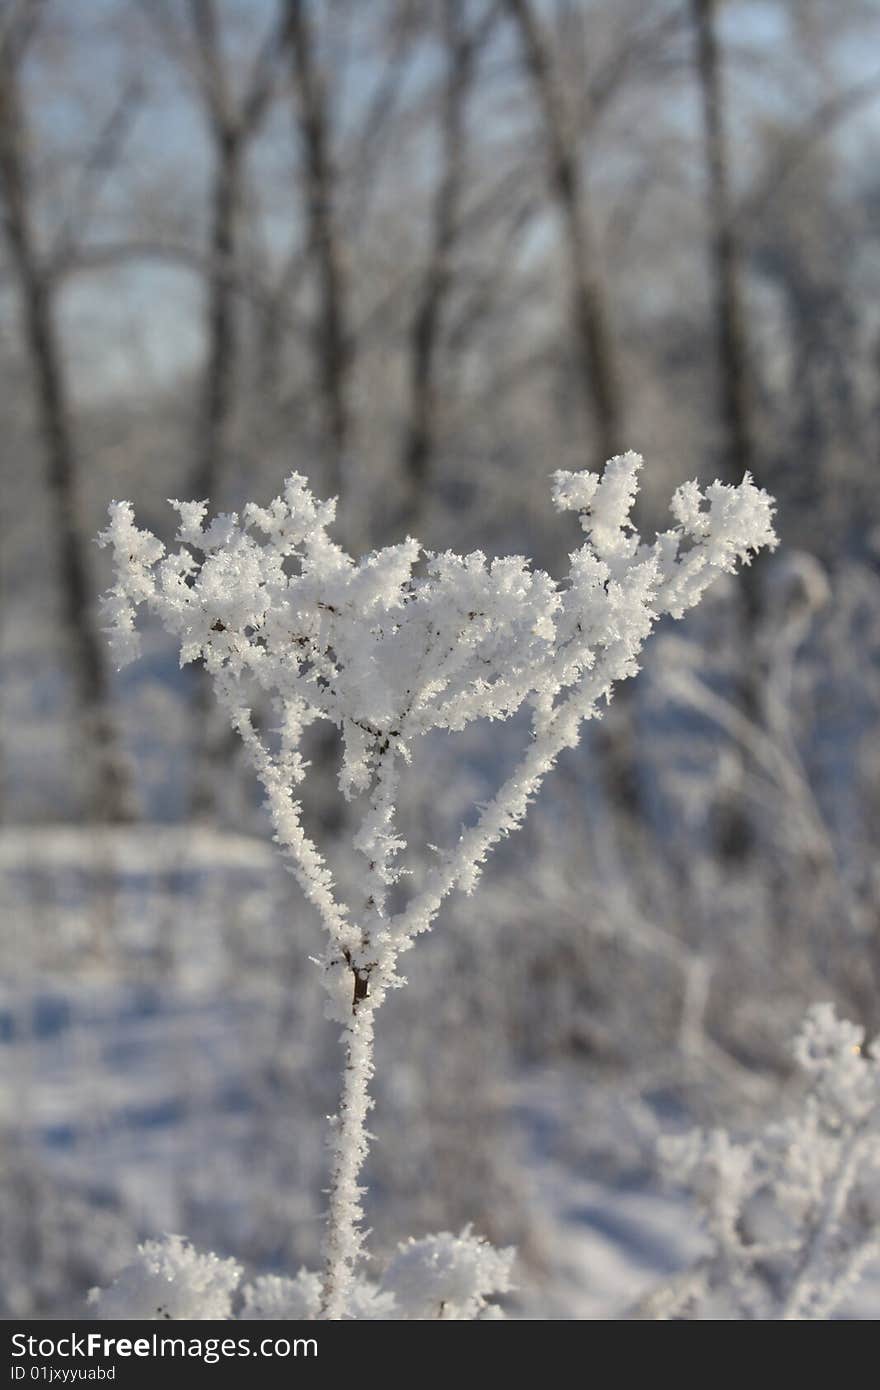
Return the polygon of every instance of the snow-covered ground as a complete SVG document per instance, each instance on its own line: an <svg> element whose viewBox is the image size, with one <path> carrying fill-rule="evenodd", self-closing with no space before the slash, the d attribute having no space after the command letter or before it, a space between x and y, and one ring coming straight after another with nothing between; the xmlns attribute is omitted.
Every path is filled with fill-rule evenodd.
<svg viewBox="0 0 880 1390"><path fill-rule="evenodd" d="M10 965L0 995L0 1128L39 1167L46 1187L118 1213L135 1238L183 1229L202 1243L250 1255L255 1264L314 1258L320 1227L324 1126L321 1099L332 1096L332 1068L316 1083L325 1031L304 958L298 968L305 984L290 991L291 929L285 909L290 887L271 848L250 837L153 829L93 834L65 826L55 831L11 829L0 836L0 868L4 899L2 929ZM537 1237L521 1279L520 1316L616 1317L655 1280L685 1264L696 1248L694 1227L680 1198L645 1185L589 1176L567 1131L575 1114L570 1068L567 1076L544 1073L504 1082L504 1097L530 1227ZM16 1202L13 1168L0 1195L3 1207ZM281 1216L288 1229L286 1240L269 1234ZM68 1316L86 1290L69 1289Z"/></svg>
<svg viewBox="0 0 880 1390"><path fill-rule="evenodd" d="M0 835L1 931L6 964L0 998L0 1129L4 1142L0 1182L0 1296L6 1317L22 1311L78 1317L89 1284L107 1281L139 1239L178 1230L202 1247L237 1256L252 1270L294 1270L317 1259L321 1231L325 1116L335 1102L335 1037L326 1022L308 958L311 928L290 911L296 894L271 847L253 837L147 828L97 835L66 826L55 831L9 830ZM691 1118L662 1069L655 1077L606 1074L573 1057L556 1064L524 1064L489 1078L498 1132L482 1182L493 1185L493 1162L516 1198L520 1256L510 1314L525 1318L610 1319L625 1317L656 1285L690 1266L707 1249L692 1200L662 1182L655 1158L660 1133L686 1128ZM398 1156L384 1143L370 1213L378 1249L395 1240L395 1161L406 1171L406 1124ZM877 1316L880 1277L866 1280L845 1312L860 1319ZM411 1041L400 1031L385 1042L405 1073ZM377 1129L396 1098L394 1079L378 1093ZM474 1219L493 1209L493 1194L476 1192ZM29 1289L20 1287L21 1267L31 1270Z"/></svg>

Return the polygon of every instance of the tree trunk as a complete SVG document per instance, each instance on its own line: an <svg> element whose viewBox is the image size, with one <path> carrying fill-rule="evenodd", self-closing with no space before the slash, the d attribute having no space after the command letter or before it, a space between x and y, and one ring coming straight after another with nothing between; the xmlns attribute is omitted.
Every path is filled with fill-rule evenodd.
<svg viewBox="0 0 880 1390"><path fill-rule="evenodd" d="M725 126L725 106L719 45L716 29L717 0L691 0L696 46L696 65L702 105L710 238L709 255L713 288L716 361L722 433L719 468L723 481L736 484L754 464L755 451L752 401L749 385L749 360L741 284L740 253L731 203L728 153ZM753 635L761 610L759 571L753 566L743 569L738 589L743 611L742 656L736 694L742 712L754 722L760 719L759 675ZM717 809L715 839L721 858L738 861L746 857L754 843L754 832L740 794L729 792Z"/></svg>
<svg viewBox="0 0 880 1390"><path fill-rule="evenodd" d="M242 143L238 131L221 127L215 130L215 159L206 319L206 358L197 423L195 447L196 458L192 489L195 499L211 501L215 508L221 504L223 485L227 482L235 417L235 398L238 358L238 330L232 273L236 263L239 221L241 205ZM195 820L217 819L217 778L223 762L234 758L235 744L218 712L207 673L200 666L194 670L195 686L192 711L195 756L190 811Z"/></svg>
<svg viewBox="0 0 880 1390"><path fill-rule="evenodd" d="M508 8L519 30L525 62L541 108L548 159L548 176L551 193L560 211L566 240L572 296L573 327L584 398L591 405L595 437L594 466L601 469L605 461L625 447L623 395L615 345L612 336L605 284L601 276L575 142L569 134L561 91L544 34L530 0L507 0Z"/></svg>
<svg viewBox="0 0 880 1390"><path fill-rule="evenodd" d="M729 165L724 116L724 99L719 48L715 26L716 0L692 0L697 52L697 70L701 94L710 226L710 257L713 285L720 404L724 433L721 463L725 481L739 483L745 470L753 468L754 450L751 401L748 380L748 354L742 298L739 248L734 228L729 185Z"/></svg>
<svg viewBox="0 0 880 1390"><path fill-rule="evenodd" d="M77 514L76 484L77 464L68 404L62 350L55 319L52 283L40 260L31 220L26 160L27 134L14 57L7 44L0 55L0 189L5 237L20 296L23 336L29 356L46 459L52 522L60 573L62 618L72 661L74 689L88 778L88 813L94 821L121 822L134 817L129 774L113 728L102 641L91 616L88 577Z"/></svg>
<svg viewBox="0 0 880 1390"><path fill-rule="evenodd" d="M193 484L195 498L218 501L218 484L229 461L235 410L235 388L238 353L238 333L233 275L236 259L241 200L241 141L237 131L219 130L215 140L216 167L213 187L207 315L207 353L197 427L197 463Z"/></svg>
<svg viewBox="0 0 880 1390"><path fill-rule="evenodd" d="M461 201L465 173L466 103L472 80L476 51L473 37L463 31L461 0L445 0L444 11L447 67L442 114L442 170L434 199L429 257L410 330L409 369L409 417L401 460L403 502L396 522L400 531L414 531L422 510L436 446L437 418L437 357L443 317L453 282L453 256L458 233Z"/></svg>
<svg viewBox="0 0 880 1390"><path fill-rule="evenodd" d="M306 0L287 0L287 39L291 50L299 132L305 168L306 209L310 250L318 277L319 304L315 332L315 349L318 386L323 405L327 491L341 497L344 492L344 471L350 434L349 384L352 353L347 308L347 280L342 245L334 212L336 178L331 149L330 128L322 79L314 58L312 30Z"/></svg>

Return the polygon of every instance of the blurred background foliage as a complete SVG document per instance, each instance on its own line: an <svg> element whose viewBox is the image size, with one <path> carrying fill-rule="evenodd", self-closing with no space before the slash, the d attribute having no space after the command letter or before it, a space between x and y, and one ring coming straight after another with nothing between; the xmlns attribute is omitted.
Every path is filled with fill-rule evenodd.
<svg viewBox="0 0 880 1390"><path fill-rule="evenodd" d="M496 858L476 899L457 905L407 962L412 983L384 1012L371 1184L376 1243L464 1223L521 1247L519 1308L532 1316L615 1316L694 1248L688 1212L660 1188L654 1155L658 1130L690 1121L741 1124L785 1101L791 1036L806 1003L826 998L874 1032L879 1027L880 621L880 9L874 0L3 0L0 4L0 695L0 1312L75 1315L86 1287L107 1278L137 1238L173 1228L267 1270L314 1259L320 1232L324 1115L335 1107L334 1046L308 967L315 924L270 849L255 787L201 680L156 632L141 664L120 676L110 666L94 603L109 576L93 541L110 498L130 497L143 524L172 539L168 497L205 498L222 510L273 497L292 468L340 499L338 537L358 552L416 533L428 549L522 551L553 571L577 538L549 506L548 476L634 447L647 458L640 524L652 531L672 487L692 476L738 481L746 467L777 497L781 550L715 595L687 627L662 629L638 678L551 779L528 828ZM439 737L414 769L406 814L416 842L444 842L501 777L519 733L468 736L454 761ZM316 740L310 822L344 882L347 827L335 796L335 742Z"/></svg>

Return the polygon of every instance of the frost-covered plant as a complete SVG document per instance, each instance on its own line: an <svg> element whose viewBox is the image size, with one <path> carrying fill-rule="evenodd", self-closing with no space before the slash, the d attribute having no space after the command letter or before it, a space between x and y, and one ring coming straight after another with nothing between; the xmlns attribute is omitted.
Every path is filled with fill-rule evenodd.
<svg viewBox="0 0 880 1390"><path fill-rule="evenodd" d="M497 1250L472 1235L468 1228L457 1237L444 1233L401 1243L383 1275L383 1289L393 1297L397 1318L413 1320L431 1318L447 1320L472 1320L500 1316L497 1305L489 1305L488 1298L495 1293L510 1289L510 1274L514 1253L512 1248Z"/></svg>
<svg viewBox="0 0 880 1390"><path fill-rule="evenodd" d="M241 1268L234 1260L197 1253L187 1241L178 1235L170 1235L158 1240L148 1241L139 1246L135 1256L106 1289L91 1289L87 1301L95 1317L104 1320L225 1320L232 1316L232 1297L240 1282Z"/></svg>
<svg viewBox="0 0 880 1390"><path fill-rule="evenodd" d="M641 458L630 452L609 461L603 474L556 472L552 492L557 509L578 512L586 537L561 584L517 555L488 561L484 555L431 554L412 539L354 561L328 535L336 504L314 500L304 478L293 473L275 502L207 522L205 502L173 503L180 515L177 549L169 552L153 534L137 529L129 503L114 503L101 542L114 551L116 582L104 600L104 616L120 663L138 654L137 611L145 606L179 642L182 663L203 660L232 726L238 731L264 789L276 836L302 889L321 916L328 942L320 962L331 1016L342 1025L346 1059L339 1111L332 1123L332 1158L322 1311L327 1319L343 1316L363 1247L360 1171L365 1157L375 1012L389 988L399 985L398 958L430 926L450 891L472 892L490 848L520 824L546 773L563 750L577 743L583 720L596 717L618 681L637 673L639 650L660 615L683 616L716 577L774 543L771 499L746 476L740 486L684 484L672 497L673 528L644 545L631 520ZM477 719L508 719L524 706L531 711L531 734L517 768L395 911L389 904L389 889L401 893L403 835L394 820L399 780L418 738L436 729L458 732ZM304 830L297 791L307 772L300 745L308 726L326 720L338 727L344 748L338 786L348 801L362 795L366 807L353 841L365 864L358 902L341 902L323 855ZM256 693L272 701L277 723L272 733L259 731L250 713Z"/></svg>
<svg viewBox="0 0 880 1390"><path fill-rule="evenodd" d="M771 1123L753 1140L736 1143L724 1130L663 1139L662 1156L672 1176L696 1194L710 1246L709 1256L686 1275L652 1295L641 1311L654 1318L827 1320L854 1289L866 1265L880 1254L880 1046L864 1046L864 1029L836 1017L831 1003L811 1008L794 1046L796 1061L809 1080L802 1108L785 1120Z"/></svg>
<svg viewBox="0 0 880 1390"><path fill-rule="evenodd" d="M358 1320L486 1320L504 1317L503 1311L488 1299L509 1290L514 1250L496 1250L466 1229L458 1237L447 1232L400 1244L377 1284L357 1274L350 1283L341 1316ZM197 1253L178 1236L166 1236L162 1240L146 1242L106 1290L92 1289L88 1301L95 1317L104 1320L233 1319L232 1297L243 1272L235 1261ZM322 1313L322 1282L319 1276L302 1269L295 1278L264 1274L243 1288L239 1320L316 1320Z"/></svg>

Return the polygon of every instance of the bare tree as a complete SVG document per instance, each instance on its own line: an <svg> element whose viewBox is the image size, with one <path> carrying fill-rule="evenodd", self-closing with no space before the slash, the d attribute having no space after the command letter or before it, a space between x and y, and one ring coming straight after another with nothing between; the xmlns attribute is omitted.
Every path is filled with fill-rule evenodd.
<svg viewBox="0 0 880 1390"><path fill-rule="evenodd" d="M182 31L164 5L147 5L144 10L171 54L184 65L198 93L210 137L213 155L208 242L205 261L205 356L194 430L194 467L190 485L193 497L220 502L234 452L241 346L239 318L239 271L247 154L269 110L276 84L278 56L283 42L282 24L274 19L252 63L241 94L236 93L234 72L225 54L216 0L187 0L188 26ZM228 736L216 719L210 684L197 672L194 706L197 757L190 809L197 818L211 817L216 809L215 783L218 762L232 755Z"/></svg>
<svg viewBox="0 0 880 1390"><path fill-rule="evenodd" d="M531 0L506 0L507 8L519 32L525 64L540 107L546 146L550 192L560 212L564 229L571 284L574 331L584 398L591 404L595 435L595 459L597 467L622 448L624 433L624 405L620 372L611 328L606 288L600 269L577 144L567 113L562 85L542 23Z"/></svg>
<svg viewBox="0 0 880 1390"><path fill-rule="evenodd" d="M195 465L192 483L195 497L218 499L225 467L231 455L240 342L237 307L239 254L245 183L245 166L249 145L257 136L271 104L277 77L277 59L284 39L281 23L274 20L254 59L242 93L237 95L231 65L224 52L216 0L187 0L188 30L182 31L164 5L145 5L145 11L171 54L186 67L198 93L209 132L213 154L208 242L206 261L206 354L195 433Z"/></svg>
<svg viewBox="0 0 880 1390"><path fill-rule="evenodd" d="M234 269L238 262L247 150L268 111L275 85L275 60L281 43L281 29L275 22L257 54L242 97L236 99L222 49L215 0L190 0L190 16L196 41L197 71L214 152L209 243L210 266L206 307L207 349L196 435L196 469L192 488L197 498L219 497L232 453L240 346ZM208 680L198 679L195 716L203 747L192 790L192 813L199 818L215 813L217 764L234 756L234 747L218 721Z"/></svg>
<svg viewBox="0 0 880 1390"><path fill-rule="evenodd" d="M470 30L464 23L464 0L443 0L442 13L446 63L441 112L441 168L432 206L429 250L409 331L409 406L401 459L402 503L397 520L399 528L413 530L419 517L436 444L438 347L444 318L453 284L455 250L460 228L461 205L466 171L466 103L472 86L477 55L495 19L494 6L483 24Z"/></svg>
<svg viewBox="0 0 880 1390"><path fill-rule="evenodd" d="M737 482L755 462L755 432L749 374L749 358L742 290L741 256L731 197L721 58L716 26L718 0L691 0L696 50L696 67L701 97L710 237L709 257L713 288L717 378L722 427L720 470L727 482ZM719 851L725 859L741 859L751 850L754 832L740 794L730 791L719 805L716 828ZM759 682L755 650L744 661L736 695L741 709L753 721L759 717ZM746 629L742 640L748 643L760 609L759 582L754 568L745 569L740 590Z"/></svg>
<svg viewBox="0 0 880 1390"><path fill-rule="evenodd" d="M93 622L88 574L78 518L77 457L63 354L57 322L54 276L39 244L33 206L34 193L29 149L31 138L21 77L24 58L40 18L41 0L7 7L0 43L0 199L4 235L20 301L23 338L29 358L47 467L47 477L58 562L65 631L70 651L74 689L88 781L88 812L95 821L120 822L134 815L129 777L111 717L109 687L101 643Z"/></svg>
<svg viewBox="0 0 880 1390"><path fill-rule="evenodd" d="M607 289L600 266L581 164L577 124L569 112L561 73L555 61L551 43L532 0L505 0L519 34L525 64L540 108L546 149L549 190L560 215L566 247L571 290L574 336L582 398L591 417L594 467L601 469L605 461L627 447L624 398L617 350L611 326ZM631 694L625 691L612 716L594 736L604 791L631 837L639 826L639 787L636 772L636 743Z"/></svg>
<svg viewBox="0 0 880 1390"><path fill-rule="evenodd" d="M230 273L237 260L243 196L244 166L248 144L258 132L273 96L280 31L274 23L254 62L243 97L236 100L220 44L215 0L191 0L190 9L197 46L201 87L215 158L211 204L210 250L211 262L207 300L208 348L198 429L199 462L195 480L196 497L216 496L220 472L230 452L230 433L234 417L238 340L235 292Z"/></svg>
<svg viewBox="0 0 880 1390"><path fill-rule="evenodd" d="M317 383L323 407L327 491L339 495L343 490L343 470L350 438L351 414L349 398L352 340L349 319L347 275L342 240L335 211L337 176L333 155L331 124L322 73L316 58L312 18L307 0L286 0L285 35L291 57L299 136L305 169L305 194L309 249L318 284L318 307L314 333Z"/></svg>
<svg viewBox="0 0 880 1390"><path fill-rule="evenodd" d="M744 470L753 468L755 448L748 366L748 351L741 285L741 257L731 199L722 71L716 27L717 0L691 0L696 44L696 60L702 107L710 233L710 256L715 307L715 324L718 379L724 435L721 466L728 481L739 481Z"/></svg>

